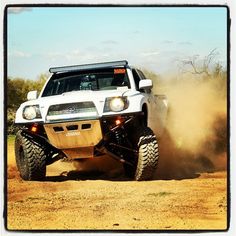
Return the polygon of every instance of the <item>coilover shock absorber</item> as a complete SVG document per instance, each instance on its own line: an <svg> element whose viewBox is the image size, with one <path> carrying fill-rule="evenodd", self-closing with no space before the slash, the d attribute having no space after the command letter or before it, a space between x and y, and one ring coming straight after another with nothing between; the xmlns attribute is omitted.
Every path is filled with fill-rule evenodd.
<svg viewBox="0 0 236 236"><path fill-rule="evenodd" d="M114 132L117 144L122 144L122 132L121 128L119 128L114 131Z"/></svg>

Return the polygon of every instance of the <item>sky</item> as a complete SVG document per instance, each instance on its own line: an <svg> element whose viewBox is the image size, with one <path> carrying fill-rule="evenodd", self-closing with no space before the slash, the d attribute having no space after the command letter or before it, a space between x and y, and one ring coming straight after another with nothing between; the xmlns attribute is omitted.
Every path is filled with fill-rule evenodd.
<svg viewBox="0 0 236 236"><path fill-rule="evenodd" d="M125 59L132 65L151 70L156 73L161 74L169 73L178 71L179 61L198 55L200 59L207 55L216 48L218 54L215 59L225 66L227 62L227 9L223 7L111 7L49 7L17 8L9 7L7 15L7 56L8 76L35 80L43 73L47 73L50 67L102 62Z"/></svg>

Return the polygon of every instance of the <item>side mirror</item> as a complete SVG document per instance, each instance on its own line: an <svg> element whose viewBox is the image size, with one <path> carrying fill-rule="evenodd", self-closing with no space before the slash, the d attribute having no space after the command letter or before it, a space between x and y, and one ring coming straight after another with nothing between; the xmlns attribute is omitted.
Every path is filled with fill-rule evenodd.
<svg viewBox="0 0 236 236"><path fill-rule="evenodd" d="M139 83L139 89L151 89L153 86L152 80L148 79L143 79L145 80L140 80Z"/></svg>
<svg viewBox="0 0 236 236"><path fill-rule="evenodd" d="M37 99L37 91L35 90L36 91L32 91L28 92L27 96L27 100L33 100Z"/></svg>

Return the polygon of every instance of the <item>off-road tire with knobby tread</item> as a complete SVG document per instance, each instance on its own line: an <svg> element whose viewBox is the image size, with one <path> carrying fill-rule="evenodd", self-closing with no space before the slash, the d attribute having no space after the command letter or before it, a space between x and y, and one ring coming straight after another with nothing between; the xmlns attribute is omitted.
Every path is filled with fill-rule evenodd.
<svg viewBox="0 0 236 236"><path fill-rule="evenodd" d="M15 142L15 154L17 167L20 173L20 176L25 180L42 180L45 178L46 174L46 157L45 147L44 147L26 135L21 130L17 132Z"/></svg>
<svg viewBox="0 0 236 236"><path fill-rule="evenodd" d="M147 127L144 127L139 131L137 147L138 145L138 157L137 166L135 174L135 180L139 181L144 180L148 180L152 179L154 173L157 167L158 160L159 156L159 152L157 139L155 135L151 129Z"/></svg>

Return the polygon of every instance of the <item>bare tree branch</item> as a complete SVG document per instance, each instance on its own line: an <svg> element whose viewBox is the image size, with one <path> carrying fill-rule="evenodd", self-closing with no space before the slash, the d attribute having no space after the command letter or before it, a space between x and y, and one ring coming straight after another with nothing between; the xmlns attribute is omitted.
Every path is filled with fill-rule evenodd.
<svg viewBox="0 0 236 236"><path fill-rule="evenodd" d="M183 60L179 60L179 68L181 69L182 73L188 73L200 75L201 74L206 74L207 76L211 76L211 71L210 73L211 66L215 59L218 54L217 49L217 48L212 49L210 52L207 56L205 56L202 62L200 62L199 57L199 55L195 55L187 59Z"/></svg>

